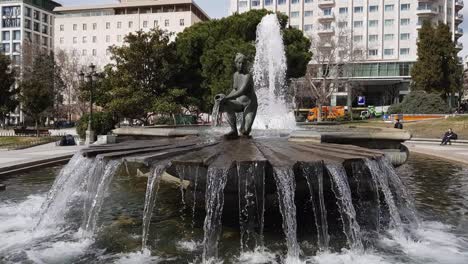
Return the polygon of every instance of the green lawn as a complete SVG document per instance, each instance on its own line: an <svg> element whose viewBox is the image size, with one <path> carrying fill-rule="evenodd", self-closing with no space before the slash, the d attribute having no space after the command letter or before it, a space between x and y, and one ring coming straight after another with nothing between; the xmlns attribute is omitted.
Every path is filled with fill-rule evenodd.
<svg viewBox="0 0 468 264"><path fill-rule="evenodd" d="M56 137L0 137L0 149L19 149L26 148L34 146L48 143L57 141L59 139Z"/></svg>
<svg viewBox="0 0 468 264"><path fill-rule="evenodd" d="M410 131L415 138L441 138L448 128L452 128L456 134L458 134L459 139L468 140L468 116L461 116L457 117L450 117L446 119L442 119L423 121L408 123L404 123L404 129ZM392 128L393 124L389 123L385 123L379 120L369 120L367 121L361 121L353 123L353 125L358 126L385 127Z"/></svg>

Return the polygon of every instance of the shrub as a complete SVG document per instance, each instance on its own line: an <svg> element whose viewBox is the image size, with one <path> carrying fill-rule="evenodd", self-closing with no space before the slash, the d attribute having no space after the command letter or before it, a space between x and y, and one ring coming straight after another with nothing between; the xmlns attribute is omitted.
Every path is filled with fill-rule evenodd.
<svg viewBox="0 0 468 264"><path fill-rule="evenodd" d="M422 91L413 91L407 95L401 103L392 105L387 112L390 114L442 114L448 112L448 106L446 102L437 94L429 93Z"/></svg>
<svg viewBox="0 0 468 264"><path fill-rule="evenodd" d="M95 135L105 135L109 133L115 126L116 122L114 119L112 114L108 112L97 112L93 114L92 127L95 132ZM86 136L86 131L88 127L89 114L84 114L77 124L77 133L83 140Z"/></svg>

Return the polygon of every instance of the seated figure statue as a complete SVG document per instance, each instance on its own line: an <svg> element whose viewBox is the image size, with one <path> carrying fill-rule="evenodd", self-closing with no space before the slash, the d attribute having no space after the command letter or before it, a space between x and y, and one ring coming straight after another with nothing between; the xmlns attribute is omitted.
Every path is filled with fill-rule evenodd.
<svg viewBox="0 0 468 264"><path fill-rule="evenodd" d="M216 95L215 99L219 104L219 112L225 112L228 117L228 122L232 130L224 137L230 139L234 139L239 136L236 124L236 113L243 113L243 118L240 129L240 133L248 138L251 132L253 123L255 119L258 105L254 87L253 79L247 67L248 65L245 55L238 53L235 59L235 63L237 70L234 74L233 79L233 89L230 94L226 96L222 94Z"/></svg>

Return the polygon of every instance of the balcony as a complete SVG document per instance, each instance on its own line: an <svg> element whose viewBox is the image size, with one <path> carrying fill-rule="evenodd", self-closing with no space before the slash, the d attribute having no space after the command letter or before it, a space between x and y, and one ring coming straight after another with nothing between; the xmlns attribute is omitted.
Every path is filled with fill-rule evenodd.
<svg viewBox="0 0 468 264"><path fill-rule="evenodd" d="M463 43L459 42L457 42L456 45L456 49L462 50L463 48Z"/></svg>
<svg viewBox="0 0 468 264"><path fill-rule="evenodd" d="M320 15L319 13L318 20L321 21L331 21L335 19L334 13L331 13L327 14L321 13Z"/></svg>
<svg viewBox="0 0 468 264"><path fill-rule="evenodd" d="M318 3L319 7L327 7L334 6L335 4L335 0L319 0Z"/></svg>
<svg viewBox="0 0 468 264"><path fill-rule="evenodd" d="M455 3L455 8L457 11L463 8L464 6L464 2L461 0L456 0Z"/></svg>
<svg viewBox="0 0 468 264"><path fill-rule="evenodd" d="M420 16L434 16L438 14L438 12L437 8L433 8L428 6L424 7L425 6L420 6L419 8L418 6L416 13Z"/></svg>
<svg viewBox="0 0 468 264"><path fill-rule="evenodd" d="M322 35L327 35L334 34L335 32L335 31L334 27L330 26L331 27L325 27L321 26L323 27L319 27L317 31L317 34Z"/></svg>
<svg viewBox="0 0 468 264"><path fill-rule="evenodd" d="M455 30L455 34L457 37L461 37L463 34L463 29L462 28L458 28Z"/></svg>
<svg viewBox="0 0 468 264"><path fill-rule="evenodd" d="M458 24L462 23L464 19L463 14L459 13L457 15L456 13L455 19L455 23Z"/></svg>

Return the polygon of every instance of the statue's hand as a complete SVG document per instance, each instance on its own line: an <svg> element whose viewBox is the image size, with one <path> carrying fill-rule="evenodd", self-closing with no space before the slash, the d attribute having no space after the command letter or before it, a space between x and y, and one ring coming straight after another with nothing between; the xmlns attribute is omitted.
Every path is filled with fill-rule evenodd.
<svg viewBox="0 0 468 264"><path fill-rule="evenodd" d="M216 100L214 101L221 102L219 103L223 102L226 96L223 94L220 94L216 95L214 99Z"/></svg>

